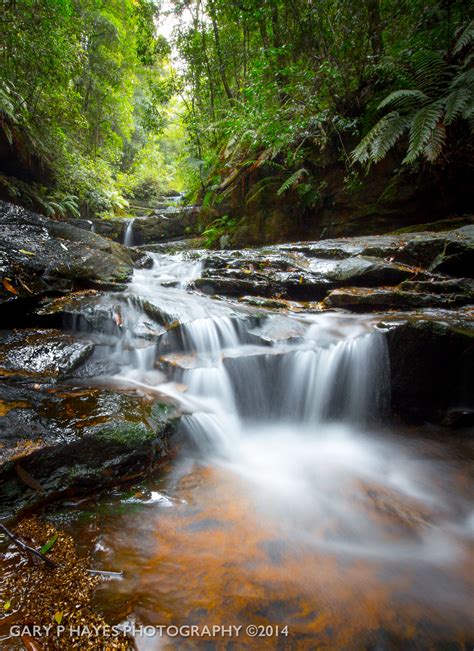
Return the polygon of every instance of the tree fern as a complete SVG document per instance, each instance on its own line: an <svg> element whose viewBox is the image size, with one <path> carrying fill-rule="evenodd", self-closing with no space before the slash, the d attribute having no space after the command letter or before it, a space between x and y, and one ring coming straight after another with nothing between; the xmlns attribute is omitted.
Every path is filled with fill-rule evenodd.
<svg viewBox="0 0 474 651"><path fill-rule="evenodd" d="M417 53L413 58L414 68L411 75L411 88L396 90L389 94L378 106L379 111L389 107L396 109L381 118L362 140L352 153L352 160L362 163L378 162L386 156L406 130L409 134L408 150L402 163L410 164L421 157L433 164L439 159L446 145L448 134L446 129L459 120L465 120L473 132L474 114L474 71L470 65L472 55L467 51L463 60L455 63L446 61L436 52ZM470 23L461 34L453 51L458 54L474 41L474 23Z"/></svg>
<svg viewBox="0 0 474 651"><path fill-rule="evenodd" d="M458 38L457 42L452 53L456 54L460 53L466 46L471 45L474 41L474 21L471 21L466 27Z"/></svg>
<svg viewBox="0 0 474 651"><path fill-rule="evenodd" d="M406 156L403 162L408 163L412 163L423 153L425 146L429 141L436 126L440 120L443 113L443 104L440 102L436 102L420 109L414 116L410 128L409 148Z"/></svg>

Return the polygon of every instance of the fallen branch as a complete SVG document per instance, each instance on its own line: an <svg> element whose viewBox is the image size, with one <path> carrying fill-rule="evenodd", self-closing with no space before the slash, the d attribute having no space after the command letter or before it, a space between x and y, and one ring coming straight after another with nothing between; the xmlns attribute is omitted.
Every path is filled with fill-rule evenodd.
<svg viewBox="0 0 474 651"><path fill-rule="evenodd" d="M114 577L122 577L123 575L123 571L108 571L97 569L87 569L86 571L91 574L94 575L100 575Z"/></svg>
<svg viewBox="0 0 474 651"><path fill-rule="evenodd" d="M52 568L56 568L57 564L43 554L37 550L29 546L18 538L12 533L2 524L0 524L0 529L21 551L26 552L28 556L32 555L37 557L41 559L45 564Z"/></svg>
<svg viewBox="0 0 474 651"><path fill-rule="evenodd" d="M21 551L26 552L27 556L33 555L41 559L47 565L53 569L59 566L39 551L29 546L17 537L2 524L0 524L0 529ZM99 575L113 577L123 577L123 571L109 571L97 569L87 569L86 571L90 574L95 575Z"/></svg>

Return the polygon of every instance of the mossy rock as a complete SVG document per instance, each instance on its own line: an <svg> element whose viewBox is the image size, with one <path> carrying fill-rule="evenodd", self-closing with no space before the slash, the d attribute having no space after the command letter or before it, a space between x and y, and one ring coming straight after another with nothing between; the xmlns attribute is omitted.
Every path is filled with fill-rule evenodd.
<svg viewBox="0 0 474 651"><path fill-rule="evenodd" d="M89 420L102 421L87 427L72 428L63 423L62 429L57 426L57 411L61 409L61 402L57 404L45 425L56 423L56 434L48 440L26 446L23 453L14 455L0 463L0 484L2 495L0 518L10 517L26 509L36 508L47 502L60 499L64 496L89 493L124 480L129 476L143 474L155 467L169 453L169 442L177 427L179 416L173 406L157 402L153 404L145 402L143 407L132 412L127 405L131 397L118 394L116 400L111 393L110 407L115 410L105 416L100 412ZM102 406L110 392L97 400ZM41 413L42 405L32 405Z"/></svg>

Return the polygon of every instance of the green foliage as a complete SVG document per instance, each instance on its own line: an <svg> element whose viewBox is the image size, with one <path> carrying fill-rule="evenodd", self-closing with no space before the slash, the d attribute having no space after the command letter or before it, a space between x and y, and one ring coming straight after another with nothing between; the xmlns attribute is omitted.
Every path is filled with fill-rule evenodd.
<svg viewBox="0 0 474 651"><path fill-rule="evenodd" d="M245 0L235 3L224 0L192 0L174 5L178 24L174 43L184 64L180 70L178 85L185 100L185 117L194 158L202 163L188 177L195 194L209 207L235 192L248 206L273 194L283 196L291 190L304 208L318 205L323 191L316 180L320 169L336 160L344 163L352 190L362 182L351 177L351 151L354 139L377 123L356 150L352 158L364 162L381 160L406 133L410 136L405 164L414 164L421 156L431 161L439 160L449 143L453 126L460 120L471 120L472 86L468 52L473 36L472 22L466 26L467 2L460 0L443 3L438 0L415 0L409 3L396 0L362 0L356 3L344 0L314 3L303 0ZM378 106L386 114L379 120L374 119Z"/></svg>
<svg viewBox="0 0 474 651"><path fill-rule="evenodd" d="M126 192L134 194L147 185L152 164L157 168L153 182L169 163L166 155L154 152L163 145L158 139L166 131L170 117L167 107L174 92L174 84L169 64L169 45L155 32L159 6L152 0L39 0L3 3L0 18L2 41L0 48L0 128L24 172L16 183L10 181L10 194L49 215L112 214L126 210ZM167 170L166 179L160 182L162 187L171 182L171 171ZM26 181L26 177L36 177L36 184ZM147 171L144 159L150 160Z"/></svg>
<svg viewBox="0 0 474 651"><path fill-rule="evenodd" d="M277 191L277 195L282 195L290 189L295 187L301 180L305 175L308 175L308 171L304 168L301 168L289 176L282 184Z"/></svg>
<svg viewBox="0 0 474 651"><path fill-rule="evenodd" d="M427 51L418 53L412 57L412 66L409 72L412 88L401 89L391 92L378 106L379 111L391 107L395 109L381 118L363 139L353 152L353 160L363 163L377 162L384 158L406 132L408 132L408 149L403 162L412 165L418 158L424 158L432 164L439 160L446 147L449 126L460 120L470 121L473 115L474 99L474 78L470 58L466 52L459 62L443 58L440 53ZM469 23L462 32L453 50L453 54L462 54L472 42L474 31L473 23Z"/></svg>
<svg viewBox="0 0 474 651"><path fill-rule="evenodd" d="M220 245L222 241L221 237L228 239L237 228L237 220L226 215L225 215L217 219L216 219L202 232L202 236L205 238L204 245L207 248L213 248Z"/></svg>

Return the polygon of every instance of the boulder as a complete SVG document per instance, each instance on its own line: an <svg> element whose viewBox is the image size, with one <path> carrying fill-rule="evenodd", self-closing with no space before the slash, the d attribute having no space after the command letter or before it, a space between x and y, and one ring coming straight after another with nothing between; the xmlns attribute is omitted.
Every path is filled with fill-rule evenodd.
<svg viewBox="0 0 474 651"><path fill-rule="evenodd" d="M114 484L149 470L165 457L168 451L168 442L177 425L177 413L171 405L111 389L75 387L46 387L41 390L30 385L4 383L0 408L0 485L2 495L0 519L64 496L86 494L105 486Z"/></svg>
<svg viewBox="0 0 474 651"><path fill-rule="evenodd" d="M88 233L68 223L49 219L14 205L0 202L0 303L14 302L21 298L31 299L52 293L63 293L76 289L89 287L106 288L116 288L128 280L132 273L134 263L139 257L136 253L132 255L128 249L92 233Z"/></svg>
<svg viewBox="0 0 474 651"><path fill-rule="evenodd" d="M389 350L393 413L406 420L413 422L426 420L431 422L448 423L451 414L466 414L474 411L474 317L472 309L464 308L455 312L443 311L412 314L402 318L398 322L385 324L388 328L385 335Z"/></svg>
<svg viewBox="0 0 474 651"><path fill-rule="evenodd" d="M17 330L15 331L0 331L0 376L11 378L30 378L39 381L50 381L68 376L92 355L94 347L89 341L78 341L71 336L54 330Z"/></svg>

